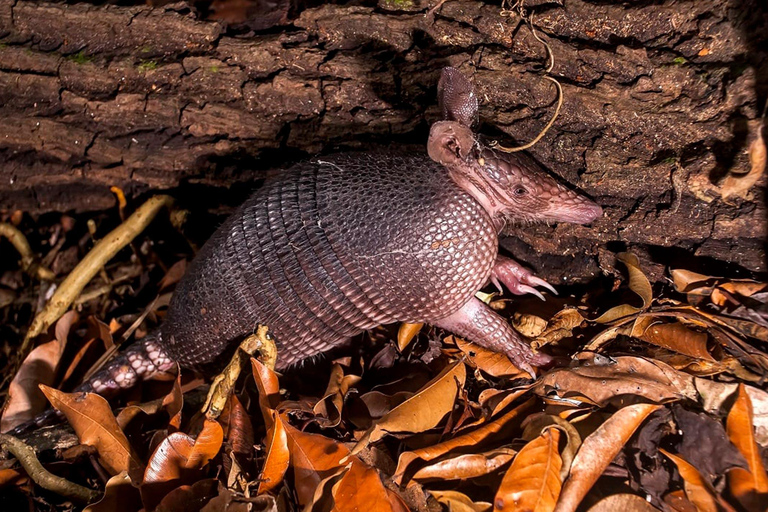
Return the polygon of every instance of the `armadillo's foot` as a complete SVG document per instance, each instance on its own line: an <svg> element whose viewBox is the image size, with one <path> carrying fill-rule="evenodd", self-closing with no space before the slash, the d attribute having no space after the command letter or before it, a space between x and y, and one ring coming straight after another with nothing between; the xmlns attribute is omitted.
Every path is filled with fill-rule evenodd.
<svg viewBox="0 0 768 512"><path fill-rule="evenodd" d="M544 354L534 353L530 347L514 330L505 320L483 302L474 297L460 309L451 315L432 323L437 326L447 330L483 347L507 355L518 368L530 374L532 378L536 378L535 371L533 365L545 365L552 359Z"/></svg>
<svg viewBox="0 0 768 512"><path fill-rule="evenodd" d="M530 293L536 296L542 300L546 300L540 292L533 287L537 286L544 287L555 295L557 295L556 289L546 281L534 275L528 270L512 259L504 256L498 255L492 270L490 280L502 292L501 282L514 294L521 295Z"/></svg>

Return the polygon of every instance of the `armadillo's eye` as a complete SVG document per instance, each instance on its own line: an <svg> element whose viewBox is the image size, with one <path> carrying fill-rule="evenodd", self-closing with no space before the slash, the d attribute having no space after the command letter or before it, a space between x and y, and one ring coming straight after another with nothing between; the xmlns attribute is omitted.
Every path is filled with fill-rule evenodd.
<svg viewBox="0 0 768 512"><path fill-rule="evenodd" d="M527 189L525 187L521 186L517 186L514 190L514 194L519 197L519 196L523 196L528 193Z"/></svg>

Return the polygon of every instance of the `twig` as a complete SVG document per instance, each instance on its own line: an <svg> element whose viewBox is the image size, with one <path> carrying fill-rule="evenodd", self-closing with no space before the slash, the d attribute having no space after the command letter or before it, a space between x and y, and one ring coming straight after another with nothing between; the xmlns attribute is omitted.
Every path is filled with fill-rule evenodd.
<svg viewBox="0 0 768 512"><path fill-rule="evenodd" d="M142 231L163 207L168 207L174 202L170 196L160 195L149 199L132 214L128 219L98 242L61 284L42 311L36 315L21 345L18 361L22 361L29 350L33 339L43 332L59 318L70 306L88 283L110 259Z"/></svg>
<svg viewBox="0 0 768 512"><path fill-rule="evenodd" d="M0 236L5 236L21 255L21 261L22 269L30 275L41 280L53 281L55 277L54 273L45 266L38 262L24 234L11 224L7 223L0 223Z"/></svg>
<svg viewBox="0 0 768 512"><path fill-rule="evenodd" d="M272 369L276 366L277 350L274 340L268 331L268 326L259 325L255 334L248 336L240 345L238 350L226 367L212 382L205 404L202 410L206 417L210 419L216 419L221 413L234 387L239 376L244 362L258 350L265 365Z"/></svg>
<svg viewBox="0 0 768 512"><path fill-rule="evenodd" d="M489 145L503 152L511 153L525 150L531 147L541 140L546 133L550 130L559 115L563 102L563 94L562 87L558 80L545 74L544 78L554 83L557 91L557 104L553 115L550 120L537 136L529 142L523 145L509 148L502 146L495 141ZM533 23L533 13L527 17L528 24L532 34L535 39L544 45L547 55L548 64L544 71L546 74L550 73L554 66L554 56L550 46L544 40L540 38L535 29ZM526 19L526 17L522 1L518 1L511 9L517 9L523 19ZM504 11L501 15L510 15L512 11Z"/></svg>
<svg viewBox="0 0 768 512"><path fill-rule="evenodd" d="M74 483L51 473L44 468L37 458L34 449L15 437L5 434L0 434L0 446L14 455L32 480L41 487L65 497L76 501L88 503L96 499L100 494L99 492Z"/></svg>

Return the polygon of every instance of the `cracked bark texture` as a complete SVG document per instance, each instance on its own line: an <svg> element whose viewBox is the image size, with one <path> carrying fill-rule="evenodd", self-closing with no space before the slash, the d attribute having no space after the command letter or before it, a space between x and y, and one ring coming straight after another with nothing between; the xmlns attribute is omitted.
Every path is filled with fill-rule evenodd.
<svg viewBox="0 0 768 512"><path fill-rule="evenodd" d="M439 117L434 88L442 66L455 65L473 77L480 93L482 121L521 142L532 139L550 118L555 101L555 88L538 74L546 52L517 17L501 17L498 4L449 0L431 16L425 16L426 4L362 6L325 5L302 11L289 28L243 37L232 36L217 22L199 21L183 3L156 8L0 0L0 209L21 209L31 212L98 210L113 207L112 184L136 195L193 181L213 188L258 178L268 163L345 146L359 147L396 141L426 142L427 126ZM564 84L564 108L551 130L530 152L544 165L599 200L607 214L591 227L570 226L514 228L505 244L522 259L537 266L540 253L555 257L540 274L560 283L562 273L580 280L600 272L594 253L631 247L648 261L666 261L677 251L702 257L701 261L729 262L749 271L765 272L766 205L762 186L754 187L747 198L724 202L716 186L726 172L749 170L746 147L757 126L766 99L768 16L762 0L628 1L618 5L601 0L527 1L556 60L552 74ZM650 266L658 279L662 269Z"/></svg>

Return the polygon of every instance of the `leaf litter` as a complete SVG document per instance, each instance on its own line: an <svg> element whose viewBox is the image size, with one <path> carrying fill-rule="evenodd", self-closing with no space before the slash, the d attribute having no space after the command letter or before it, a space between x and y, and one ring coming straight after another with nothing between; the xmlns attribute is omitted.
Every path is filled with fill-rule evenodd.
<svg viewBox="0 0 768 512"><path fill-rule="evenodd" d="M3 426L14 424L46 407L34 394L39 381L51 387L42 388L90 451L41 448L37 456L74 482L104 494L89 510L307 510L455 511L679 510L765 511L768 506L768 395L765 384L768 371L768 284L759 281L706 275L683 268L670 268L668 283L650 283L636 254L618 253L615 262L627 272L619 289L596 294L588 288L571 300L558 300L556 309L540 307L538 301L487 294L487 301L525 335L535 349L554 355L557 363L532 381L506 358L427 325L407 324L375 329L352 345L280 376L256 359L216 421L198 414L207 389L202 380L186 372L169 382L149 382L117 401L54 389L63 383L71 389L107 350L130 336L142 337L161 321L171 291L183 274L187 255L164 252L145 242L139 246L140 258L125 251L81 294L87 297L43 335L16 375L5 375L6 407ZM68 500L50 493L41 498L20 464L8 457L0 469L0 489L18 506L66 510ZM0 283L29 283L13 288L13 298L0 308L4 318L17 320L3 328L7 339L22 339L31 314L30 299L46 287L13 266ZM84 236L71 246L83 255L92 243ZM61 218L72 235L72 217ZM52 252L67 249L52 239ZM52 427L55 434L68 426Z"/></svg>

